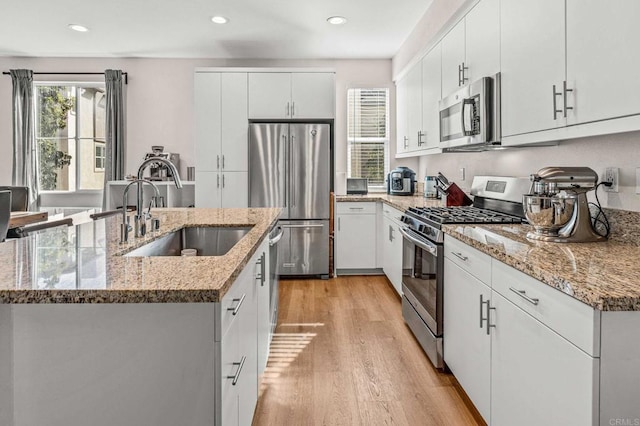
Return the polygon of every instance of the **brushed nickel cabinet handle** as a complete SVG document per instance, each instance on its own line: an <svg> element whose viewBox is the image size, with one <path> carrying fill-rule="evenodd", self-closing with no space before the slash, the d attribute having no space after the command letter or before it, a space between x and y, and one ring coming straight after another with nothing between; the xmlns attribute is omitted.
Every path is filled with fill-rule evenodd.
<svg viewBox="0 0 640 426"><path fill-rule="evenodd" d="M479 328L483 328L484 321L488 321L488 318L484 318L483 315L483 308L485 304L489 305L490 301L488 300L483 300L483 296L484 295L480 294L480 302L479 317L480 321L479 324Z"/></svg>
<svg viewBox="0 0 640 426"><path fill-rule="evenodd" d="M220 169L220 155L217 155L217 169Z"/></svg>
<svg viewBox="0 0 640 426"><path fill-rule="evenodd" d="M286 107L286 115L287 117L290 116L290 104L291 103L287 102Z"/></svg>
<svg viewBox="0 0 640 426"><path fill-rule="evenodd" d="M246 360L246 356L242 356L240 362L235 362L231 365L237 365L238 367L237 371L236 371L235 375L229 376L227 376L227 379L233 379L232 381L232 385L236 385Z"/></svg>
<svg viewBox="0 0 640 426"><path fill-rule="evenodd" d="M232 315L237 315L242 304L245 299L246 295L247 294L243 294L241 298L237 299L232 299L232 301L237 302L238 302L234 309L234 307L227 308L228 311L232 311Z"/></svg>
<svg viewBox="0 0 640 426"><path fill-rule="evenodd" d="M462 260L466 262L468 259L468 257L463 255L462 253L456 252L452 252L450 253Z"/></svg>
<svg viewBox="0 0 640 426"><path fill-rule="evenodd" d="M512 287L509 287L510 290L518 295L527 301L533 304L534 305L538 305L539 303L539 299L537 298L531 298L530 296L526 295L526 291L524 290L518 290Z"/></svg>
<svg viewBox="0 0 640 426"><path fill-rule="evenodd" d="M405 136L404 139L404 147L405 149L408 148L408 144L409 138Z"/></svg>
<svg viewBox="0 0 640 426"><path fill-rule="evenodd" d="M564 106L563 104L564 114L564 118L568 117L567 116L567 111L569 110L573 110L573 107L568 107L567 104L568 99L567 94L569 92L573 92L573 89L568 89L567 86L567 80L563 81L563 98Z"/></svg>
<svg viewBox="0 0 640 426"><path fill-rule="evenodd" d="M553 93L553 119L555 120L557 119L557 115L558 113L562 113L564 111L561 109L557 109L557 104L556 97L558 96L562 96L562 92L556 92L556 86L555 83L552 87Z"/></svg>
<svg viewBox="0 0 640 426"><path fill-rule="evenodd" d="M217 178L217 188L220 188L220 176L218 173Z"/></svg>
<svg viewBox="0 0 640 426"><path fill-rule="evenodd" d="M292 118L295 114L295 102L292 102L291 113Z"/></svg>
<svg viewBox="0 0 640 426"><path fill-rule="evenodd" d="M490 335L490 329L492 328L496 328L496 326L495 324L491 324L490 317L491 319L490 313L493 309L494 312L496 309L495 307L491 307L490 305L490 301L487 301L487 308L486 313L487 311L487 325L486 334L489 335Z"/></svg>

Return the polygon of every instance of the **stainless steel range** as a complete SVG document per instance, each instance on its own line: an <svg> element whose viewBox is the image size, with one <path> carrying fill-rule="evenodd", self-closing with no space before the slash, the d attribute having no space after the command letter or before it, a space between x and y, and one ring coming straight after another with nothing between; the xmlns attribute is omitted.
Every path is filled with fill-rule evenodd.
<svg viewBox="0 0 640 426"><path fill-rule="evenodd" d="M436 368L444 368L443 353L443 335L444 235L441 225L464 223L512 223L517 224L525 222L522 204L522 196L528 192L530 185L528 178L478 176L473 179L471 194L475 196L473 206L454 207L411 208L406 211L401 220L405 225L401 230L403 237L403 286L402 308L405 321Z"/></svg>

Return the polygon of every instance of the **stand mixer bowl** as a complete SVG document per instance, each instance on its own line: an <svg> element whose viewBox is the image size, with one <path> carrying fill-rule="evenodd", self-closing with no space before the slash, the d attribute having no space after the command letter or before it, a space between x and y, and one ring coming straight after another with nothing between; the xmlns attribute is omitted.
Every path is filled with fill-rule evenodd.
<svg viewBox="0 0 640 426"><path fill-rule="evenodd" d="M576 208L579 196L571 194L564 197L536 195L523 195L523 205L525 217L534 228L537 233L543 235L557 235L558 231L570 221Z"/></svg>

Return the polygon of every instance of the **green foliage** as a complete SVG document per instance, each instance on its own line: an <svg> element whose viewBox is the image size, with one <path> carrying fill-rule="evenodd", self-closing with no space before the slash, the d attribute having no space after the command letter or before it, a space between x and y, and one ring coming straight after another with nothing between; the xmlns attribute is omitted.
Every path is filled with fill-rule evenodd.
<svg viewBox="0 0 640 426"><path fill-rule="evenodd" d="M61 86L38 86L39 133L37 137L44 138L39 140L40 184L42 190L55 190L57 183L57 174L59 170L66 166L70 165L72 158L68 153L58 150L57 141L54 139L48 139L59 136L59 131L67 127L67 120L69 111L73 109L75 105L75 98L64 96L65 88Z"/></svg>

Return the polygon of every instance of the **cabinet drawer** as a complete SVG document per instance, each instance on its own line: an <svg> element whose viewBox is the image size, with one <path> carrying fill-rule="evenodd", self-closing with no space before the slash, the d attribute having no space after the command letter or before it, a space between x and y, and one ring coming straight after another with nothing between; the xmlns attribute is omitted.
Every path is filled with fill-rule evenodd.
<svg viewBox="0 0 640 426"><path fill-rule="evenodd" d="M228 331L231 326L239 317L243 315L244 309L249 307L245 305L245 300L251 299L251 295L249 286L253 281L252 277L255 272L255 268L252 261L250 261L229 290L220 303L220 328L216 327L216 340L219 341Z"/></svg>
<svg viewBox="0 0 640 426"><path fill-rule="evenodd" d="M463 269L483 282L487 284L491 283L491 257L472 247L446 234L445 241L445 258L449 259Z"/></svg>
<svg viewBox="0 0 640 426"><path fill-rule="evenodd" d="M494 260L492 267L492 288L508 300L581 349L593 357L599 357L600 312L585 304L499 261Z"/></svg>
<svg viewBox="0 0 640 426"><path fill-rule="evenodd" d="M336 214L376 214L376 202L338 202L336 208Z"/></svg>
<svg viewBox="0 0 640 426"><path fill-rule="evenodd" d="M403 212L399 210L384 203L382 203L382 205L383 215L387 218L394 222L399 224L400 222L401 217L403 214Z"/></svg>

